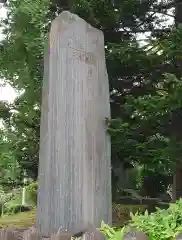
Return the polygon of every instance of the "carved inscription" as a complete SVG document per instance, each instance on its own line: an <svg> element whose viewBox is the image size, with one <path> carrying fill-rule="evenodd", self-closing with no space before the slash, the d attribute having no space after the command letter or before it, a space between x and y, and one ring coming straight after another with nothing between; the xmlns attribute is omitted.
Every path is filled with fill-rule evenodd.
<svg viewBox="0 0 182 240"><path fill-rule="evenodd" d="M88 67L88 77L92 77L93 73L93 68L92 67Z"/></svg>
<svg viewBox="0 0 182 240"><path fill-rule="evenodd" d="M78 50L74 49L73 55L74 59L76 59L80 61L85 62L87 64L94 64L95 60L94 62L95 58L94 60L94 55L91 53L82 52Z"/></svg>
<svg viewBox="0 0 182 240"><path fill-rule="evenodd" d="M79 41L80 40L74 37L76 36L72 36L68 41L68 47L72 48L73 49L79 49L79 51L83 51L84 53L84 48L83 44Z"/></svg>
<svg viewBox="0 0 182 240"><path fill-rule="evenodd" d="M96 63L96 59L93 53L91 52L85 52L84 49L83 45L82 45L78 39L72 38L73 39L69 39L68 43L68 47L73 50L73 55L74 59L78 60L82 62L86 62L84 63L93 65Z"/></svg>

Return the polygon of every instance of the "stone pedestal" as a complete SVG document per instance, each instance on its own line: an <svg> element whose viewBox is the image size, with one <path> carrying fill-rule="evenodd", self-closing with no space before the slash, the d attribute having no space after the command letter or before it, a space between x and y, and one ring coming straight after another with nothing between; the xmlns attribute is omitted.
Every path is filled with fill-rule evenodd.
<svg viewBox="0 0 182 240"><path fill-rule="evenodd" d="M64 229L74 231L82 229L87 226L89 222L96 227L100 227L101 219L107 223L111 223L111 174L110 151L110 139L107 133L107 127L105 123L105 118L110 117L109 90L108 79L105 62L104 38L102 32L92 27L76 15L66 12L62 12L52 23L45 60L45 69L43 87L42 110L40 140L39 183L37 218L37 229L45 234L56 233L60 225Z"/></svg>

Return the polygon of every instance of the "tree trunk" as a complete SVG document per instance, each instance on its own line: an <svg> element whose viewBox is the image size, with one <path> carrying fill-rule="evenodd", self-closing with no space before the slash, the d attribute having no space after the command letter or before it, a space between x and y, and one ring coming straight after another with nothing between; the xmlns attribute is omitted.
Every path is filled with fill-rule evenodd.
<svg viewBox="0 0 182 240"><path fill-rule="evenodd" d="M182 197L182 167L178 167L176 170L176 171L173 178L173 185L172 194L172 198L173 202L174 202Z"/></svg>

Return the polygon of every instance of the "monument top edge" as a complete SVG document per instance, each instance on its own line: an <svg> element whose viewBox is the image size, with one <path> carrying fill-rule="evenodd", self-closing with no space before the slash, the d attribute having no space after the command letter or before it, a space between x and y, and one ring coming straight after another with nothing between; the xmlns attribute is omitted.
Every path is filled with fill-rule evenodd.
<svg viewBox="0 0 182 240"><path fill-rule="evenodd" d="M58 16L58 17L62 18L66 18L64 17L69 18L71 19L69 20L75 20L73 21L81 20L86 21L84 20L76 14L73 13L69 11L62 11Z"/></svg>
<svg viewBox="0 0 182 240"><path fill-rule="evenodd" d="M94 27L76 14L72 13L69 11L62 11L52 22L51 26L60 24L64 22L69 25L70 24L74 23L75 22L79 22L83 24L83 25L87 25L88 28L93 29L98 32L103 33L101 30Z"/></svg>

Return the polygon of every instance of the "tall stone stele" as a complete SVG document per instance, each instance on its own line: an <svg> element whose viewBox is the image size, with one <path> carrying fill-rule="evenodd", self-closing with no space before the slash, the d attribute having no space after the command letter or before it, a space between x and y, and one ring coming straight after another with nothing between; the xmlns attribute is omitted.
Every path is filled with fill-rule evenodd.
<svg viewBox="0 0 182 240"><path fill-rule="evenodd" d="M111 205L111 174L110 151L110 139L107 133L107 127L105 123L105 119L110 117L109 90L109 86L105 60L105 53L103 33L99 30L94 28L76 15L64 11L52 22L47 49L46 48L45 58L41 123L40 138L39 186L38 192L37 223L37 229L45 234L55 233L59 228L75 231L79 230L85 227L90 223L99 228L101 220L110 223L112 214Z"/></svg>

